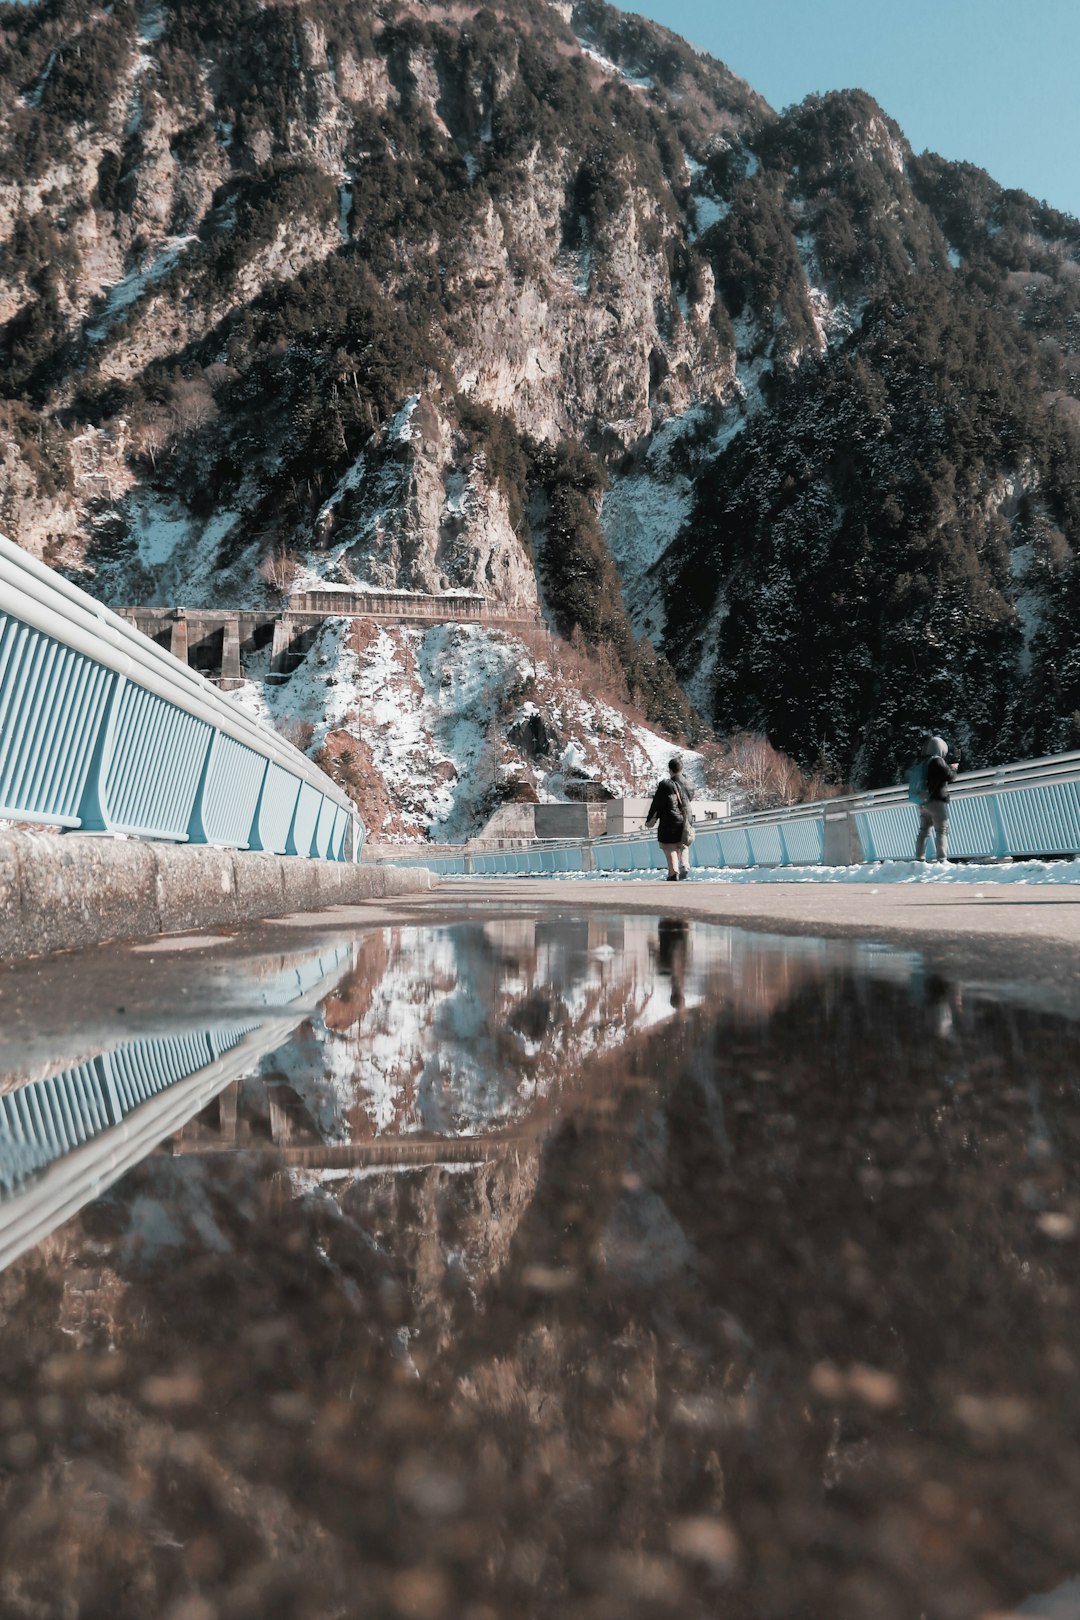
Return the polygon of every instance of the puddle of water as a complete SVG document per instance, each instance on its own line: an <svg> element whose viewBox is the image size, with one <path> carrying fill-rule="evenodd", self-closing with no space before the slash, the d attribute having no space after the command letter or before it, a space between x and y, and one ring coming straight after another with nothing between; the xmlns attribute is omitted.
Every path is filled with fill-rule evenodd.
<svg viewBox="0 0 1080 1620"><path fill-rule="evenodd" d="M1080 1026L1024 998L929 972L917 954L843 942L773 938L673 919L497 916L441 926L379 927L309 952L231 968L244 980L239 1024L193 996L191 1029L85 1054L80 1075L6 1052L7 1154L33 1142L25 1122L54 1108L45 1158L9 1168L0 1231L40 1215L39 1242L0 1275L0 1613L445 1616L854 1618L1079 1614L1077 1489ZM86 1105L86 1138L57 1146L65 1096ZM101 1197L83 1172L92 1156L114 1180Z"/></svg>

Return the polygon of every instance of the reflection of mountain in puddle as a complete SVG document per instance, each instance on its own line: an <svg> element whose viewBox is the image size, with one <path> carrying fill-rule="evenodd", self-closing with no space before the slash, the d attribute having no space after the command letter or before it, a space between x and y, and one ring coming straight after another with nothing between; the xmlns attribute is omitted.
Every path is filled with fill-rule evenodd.
<svg viewBox="0 0 1080 1620"><path fill-rule="evenodd" d="M735 1065L748 1065L756 1084L780 1079L754 1055L756 1040L788 1005L800 1002L824 1015L878 981L914 995L940 1034L942 986L925 977L918 957L842 942L761 936L669 918L512 918L426 929L382 928L361 937L354 967L285 1045L240 1084L228 1115L195 1121L176 1148L197 1153L224 1146L270 1150L281 1158L297 1194L337 1209L380 1244L392 1245L412 1279L411 1293L436 1303L455 1270L469 1290L482 1290L506 1263L518 1224L534 1197L546 1142L567 1118L607 1123L634 1076L665 1080L681 1040L712 1019ZM692 1266L692 1251L660 1190L667 1129L662 1111L640 1104L620 1161L627 1179L595 1244L608 1272L647 1286ZM725 1103L711 1052L704 1057L699 1096L701 1124L725 1158L746 1102ZM943 987L951 1018L955 987ZM697 1059L683 1055L683 1069L693 1074Z"/></svg>
<svg viewBox="0 0 1080 1620"><path fill-rule="evenodd" d="M356 968L298 1040L274 1060L274 1078L289 1084L321 1140L361 1142L383 1134L420 1132L452 1138L508 1127L541 1102L592 1056L613 1049L672 1015L671 952L657 946L657 922L647 917L585 919L557 917L496 919L486 923L388 929L365 936ZM714 993L714 976L726 949L725 931L698 929L692 949L687 940L679 958L679 1007L694 1007Z"/></svg>
<svg viewBox="0 0 1080 1620"><path fill-rule="evenodd" d="M588 1083L588 1062L697 1007L717 1008L739 1026L766 1021L808 982L821 982L824 996L835 972L856 962L886 976L911 978L912 962L842 942L784 939L667 918L552 916L372 930L360 937L354 969L240 1093L240 1131L233 1144L283 1147L301 1163L300 1150L419 1139L401 1160L417 1163L420 1141L449 1143L543 1127L543 1121L566 1088ZM323 1156L326 1168L345 1167L345 1152ZM463 1145L446 1159L468 1156ZM374 1153L355 1164L377 1162Z"/></svg>
<svg viewBox="0 0 1080 1620"><path fill-rule="evenodd" d="M269 1088L245 1084L249 1114L261 1107L260 1138L286 1147L294 1185L305 1196L327 1199L407 1260L415 1297L437 1298L454 1267L472 1290L483 1289L506 1263L519 1221L534 1197L543 1154L564 1119L608 1121L622 1091L641 1070L662 1083L672 1069L678 1027L691 1041L703 1018L721 1033L732 1060L761 1084L781 1078L755 1056L757 1038L792 1004L828 1018L839 1004L873 994L873 983L895 987L923 1007L938 1035L960 1005L957 988L925 976L919 956L849 942L782 938L657 918L512 918L430 930L385 930L365 941L357 967L314 1020L262 1075ZM627 1179L595 1244L608 1272L647 1286L694 1264L681 1226L659 1190L667 1150L663 1112L640 1103L620 1161ZM727 1104L715 1080L716 1055L704 1048L699 1094L701 1126L725 1160L746 1100ZM684 1055L683 1070L693 1075L698 1058Z"/></svg>

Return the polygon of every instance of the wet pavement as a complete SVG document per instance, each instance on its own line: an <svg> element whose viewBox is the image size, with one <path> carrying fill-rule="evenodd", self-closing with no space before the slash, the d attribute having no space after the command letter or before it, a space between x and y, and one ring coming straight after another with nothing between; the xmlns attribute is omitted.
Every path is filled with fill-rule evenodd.
<svg viewBox="0 0 1080 1620"><path fill-rule="evenodd" d="M682 916L498 906L480 911L158 942L0 970L0 1252L15 1256L0 1274L0 1616L97 1617L497 1620L516 1615L594 1620L898 1620L1080 1615L1080 1182L1080 1031L1067 990L1074 964L1025 978L1008 956L751 932Z"/></svg>

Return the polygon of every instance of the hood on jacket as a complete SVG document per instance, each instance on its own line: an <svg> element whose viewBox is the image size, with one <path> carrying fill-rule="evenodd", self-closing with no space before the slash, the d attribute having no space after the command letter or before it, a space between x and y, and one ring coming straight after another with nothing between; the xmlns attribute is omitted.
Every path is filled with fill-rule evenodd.
<svg viewBox="0 0 1080 1620"><path fill-rule="evenodd" d="M946 742L938 735L928 737L924 749L924 757L946 759L948 751Z"/></svg>

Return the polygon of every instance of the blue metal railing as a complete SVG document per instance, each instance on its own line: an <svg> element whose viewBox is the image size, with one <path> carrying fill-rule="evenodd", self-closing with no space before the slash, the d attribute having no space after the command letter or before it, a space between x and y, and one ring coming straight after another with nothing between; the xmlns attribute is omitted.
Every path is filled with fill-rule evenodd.
<svg viewBox="0 0 1080 1620"><path fill-rule="evenodd" d="M83 592L0 535L0 818L75 829L329 859L360 860L365 827L354 805L335 783L299 751L246 714L205 679Z"/></svg>
<svg viewBox="0 0 1080 1620"><path fill-rule="evenodd" d="M908 799L905 787L890 788L699 824L690 853L691 866L702 869L737 869L828 864L844 865L913 858L919 823L919 808ZM997 860L1080 855L1080 752L1074 752L960 775L954 787L949 820L949 852L952 859ZM633 833L591 840L535 843L524 848L439 855L436 850L387 858L394 864L423 867L447 875L540 875L567 872L660 872L666 863L653 834Z"/></svg>

